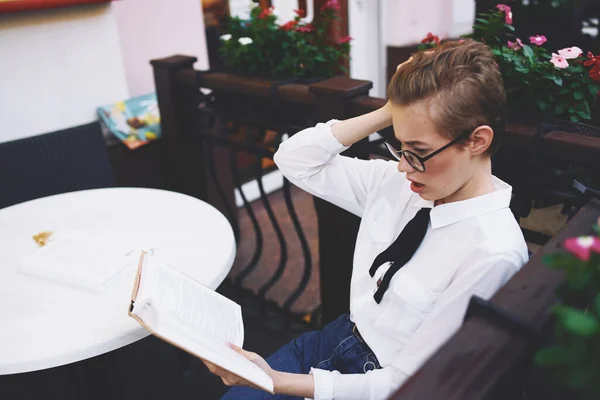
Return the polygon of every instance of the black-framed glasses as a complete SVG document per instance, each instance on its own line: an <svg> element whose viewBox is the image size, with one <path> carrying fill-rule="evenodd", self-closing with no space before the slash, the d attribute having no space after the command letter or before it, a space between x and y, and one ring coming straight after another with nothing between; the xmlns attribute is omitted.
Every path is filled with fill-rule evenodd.
<svg viewBox="0 0 600 400"><path fill-rule="evenodd" d="M473 132L469 131L465 131L458 136L450 142L437 150L428 155L424 157L420 156L413 152L409 150L398 150L394 148L391 144L386 141L385 144L387 148L396 160L400 161L403 156L412 168L419 172L426 172L425 162L440 153L444 150L448 148L469 136Z"/></svg>

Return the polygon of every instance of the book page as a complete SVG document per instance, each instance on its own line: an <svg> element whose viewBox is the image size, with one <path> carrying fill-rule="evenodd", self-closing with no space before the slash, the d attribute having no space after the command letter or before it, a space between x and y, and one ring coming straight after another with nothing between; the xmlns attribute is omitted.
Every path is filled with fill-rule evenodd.
<svg viewBox="0 0 600 400"><path fill-rule="evenodd" d="M273 392L273 383L270 377L256 365L226 345L227 341L242 347L244 334L241 308L238 304L206 287L167 265L154 256L146 254L143 258L139 288L134 296L135 300L132 314L138 316L156 336L201 358L209 361L243 378L268 391Z"/></svg>
<svg viewBox="0 0 600 400"><path fill-rule="evenodd" d="M207 338L219 344L230 342L242 348L244 336L243 323L240 306L234 302L195 281L186 275L165 264L154 256L146 255L143 268L138 299L150 299L154 307L161 311L159 318L162 322L168 319L170 323L176 323L189 328L194 332L194 337Z"/></svg>
<svg viewBox="0 0 600 400"><path fill-rule="evenodd" d="M200 358L208 361L246 380L267 391L272 393L274 389L272 380L263 370L240 354L225 345L212 343L201 338L192 339L189 335L185 334L186 329L180 326L161 324L156 331L155 335Z"/></svg>

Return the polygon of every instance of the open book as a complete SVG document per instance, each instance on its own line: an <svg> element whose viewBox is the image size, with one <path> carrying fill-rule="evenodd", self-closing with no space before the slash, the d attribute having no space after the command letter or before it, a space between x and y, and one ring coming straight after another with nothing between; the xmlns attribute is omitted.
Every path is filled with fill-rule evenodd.
<svg viewBox="0 0 600 400"><path fill-rule="evenodd" d="M241 307L236 303L208 288L166 264L153 255L142 252L133 289L129 314L153 334L165 341L200 358L208 361L250 382L264 390L273 393L273 381L263 370L228 346L227 341L242 348L244 335Z"/></svg>

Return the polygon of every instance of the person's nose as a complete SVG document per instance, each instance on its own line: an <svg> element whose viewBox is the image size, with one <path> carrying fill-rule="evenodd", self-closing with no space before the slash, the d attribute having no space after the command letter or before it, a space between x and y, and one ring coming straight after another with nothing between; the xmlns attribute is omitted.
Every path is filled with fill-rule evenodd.
<svg viewBox="0 0 600 400"><path fill-rule="evenodd" d="M397 167L399 172L408 173L416 172L414 168L408 163L405 157L401 157L399 161L398 162L398 167Z"/></svg>

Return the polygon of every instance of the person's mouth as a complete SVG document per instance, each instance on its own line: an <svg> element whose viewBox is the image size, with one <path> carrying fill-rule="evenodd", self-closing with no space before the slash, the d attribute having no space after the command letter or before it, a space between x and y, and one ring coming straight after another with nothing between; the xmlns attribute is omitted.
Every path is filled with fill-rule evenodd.
<svg viewBox="0 0 600 400"><path fill-rule="evenodd" d="M412 191L416 193L420 193L424 191L425 189L425 185L411 180L411 184L410 187Z"/></svg>

